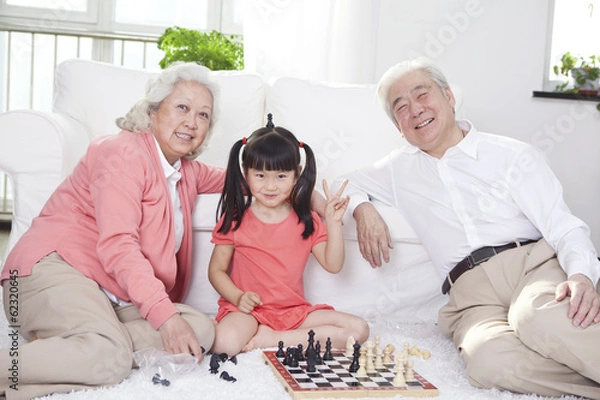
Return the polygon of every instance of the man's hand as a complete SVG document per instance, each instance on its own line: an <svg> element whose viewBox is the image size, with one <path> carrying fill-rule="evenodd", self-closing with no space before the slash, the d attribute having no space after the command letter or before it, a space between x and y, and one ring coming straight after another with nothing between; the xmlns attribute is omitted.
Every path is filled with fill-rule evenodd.
<svg viewBox="0 0 600 400"><path fill-rule="evenodd" d="M600 322L600 294L597 292L589 278L582 274L575 274L566 281L559 284L556 289L555 299L560 302L570 295L570 304L567 317L571 318L574 326L580 326L585 329L592 324Z"/></svg>
<svg viewBox="0 0 600 400"><path fill-rule="evenodd" d="M375 209L371 203L365 202L356 207L353 214L357 224L357 233L360 251L363 257L370 263L373 268L382 266L382 257L387 264L390 260L389 249L393 248L388 227L380 215Z"/></svg>
<svg viewBox="0 0 600 400"><path fill-rule="evenodd" d="M174 314L161 325L158 330L161 336L164 349L169 353L174 354L184 353L191 354L197 358L198 362L202 361L203 356L201 347L192 328L182 316L178 314Z"/></svg>
<svg viewBox="0 0 600 400"><path fill-rule="evenodd" d="M251 292L244 292L240 297L237 306L240 311L247 314L251 313L255 307L262 304L260 297L257 293Z"/></svg>

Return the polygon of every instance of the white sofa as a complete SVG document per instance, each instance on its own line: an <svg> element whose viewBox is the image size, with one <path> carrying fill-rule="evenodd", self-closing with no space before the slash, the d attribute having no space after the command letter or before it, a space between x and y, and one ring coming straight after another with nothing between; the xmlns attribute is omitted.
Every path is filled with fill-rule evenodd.
<svg viewBox="0 0 600 400"><path fill-rule="evenodd" d="M224 166L231 143L264 125L267 112L273 113L275 124L289 128L301 140L311 145L317 154L318 178L330 181L341 174L378 159L400 143L401 137L374 99L374 86L354 85L334 85L289 78L280 78L267 82L255 73L216 72L220 90L216 107L218 113L209 147L198 159L208 164ZM119 131L114 122L116 118L125 114L134 102L142 97L147 79L153 72L131 69L84 60L75 59L64 62L56 68L55 95L52 114L26 110L6 112L0 116L0 169L10 176L14 194L13 226L8 245L9 250L28 227L54 189L71 171L91 140L99 136L115 134ZM353 219L347 215L345 227L347 260L342 272L336 275L327 274L312 257L305 273L306 295L309 301L329 303L340 310L359 314L371 320L378 318L401 319L415 316L426 319L435 318L435 310L443 299L439 291L441 280L412 230L400 215L382 207L394 238L391 266L373 270L362 258L358 250ZM198 197L193 218L194 262L192 279L185 302L211 315L216 313L218 296L207 281L206 270L212 248L210 236L215 223L218 195L203 195Z"/></svg>
<svg viewBox="0 0 600 400"><path fill-rule="evenodd" d="M310 301L330 303L338 309L360 315L368 319L373 335L381 335L382 342L401 346L405 341L430 350L433 356L430 361L416 360L414 369L438 387L441 400L514 400L541 400L538 396L518 395L474 388L468 384L465 370L451 341L440 334L435 325L437 311L445 300L440 291L441 279L419 241L402 216L382 205L376 205L389 224L394 244L390 264L374 270L359 255L353 219L348 214L345 222L346 264L338 275L327 274L311 257L305 273L306 296ZM264 125L267 112L273 113L275 124L286 127L316 150L320 179L331 180L343 173L374 161L399 144L402 138L374 100L374 86L350 85L334 85L289 78L280 78L267 82L258 75L241 72L217 72L221 89L216 108L220 111L209 149L198 158L208 164L224 166L228 151L233 142ZM61 64L56 70L54 107L52 113L23 110L0 114L0 170L8 174L12 183L15 204L8 251L28 227L54 189L70 173L92 138L118 133L114 120L125 113L143 94L146 80L152 72L128 69L84 60L70 60ZM238 365L226 364L225 369L238 380L235 384L222 381L208 371L208 356L193 374L180 377L168 388L153 385L150 381L155 371L136 371L119 386L65 395L53 395L52 399L84 400L112 398L127 399L145 397L154 399L211 398L217 394L222 399L249 399L278 400L288 397L282 386L262 360L260 351L238 355ZM208 282L206 269L211 252L210 236L215 223L218 195L198 196L193 218L194 242L194 273L185 302L211 315L216 313L217 295ZM0 312L0 348L12 346L8 324ZM456 98L461 99L459 91L454 87Z"/></svg>

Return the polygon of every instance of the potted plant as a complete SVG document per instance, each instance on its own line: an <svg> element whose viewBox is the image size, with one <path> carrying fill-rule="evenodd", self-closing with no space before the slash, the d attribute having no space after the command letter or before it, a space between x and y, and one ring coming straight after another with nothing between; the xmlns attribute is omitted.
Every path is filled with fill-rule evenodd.
<svg viewBox="0 0 600 400"><path fill-rule="evenodd" d="M591 55L586 58L572 55L570 52L566 52L561 58L561 65L555 65L553 69L555 74L559 76L563 75L572 79L557 86L555 91L596 95L600 87L600 55Z"/></svg>
<svg viewBox="0 0 600 400"><path fill-rule="evenodd" d="M243 69L244 65L243 54L243 44L240 37L233 35L227 36L214 30L210 32L201 32L176 26L171 28L167 28L158 40L157 44L159 49L165 52L163 59L159 63L160 67L164 69L171 64L178 61L193 62L203 65L213 70L238 70Z"/></svg>

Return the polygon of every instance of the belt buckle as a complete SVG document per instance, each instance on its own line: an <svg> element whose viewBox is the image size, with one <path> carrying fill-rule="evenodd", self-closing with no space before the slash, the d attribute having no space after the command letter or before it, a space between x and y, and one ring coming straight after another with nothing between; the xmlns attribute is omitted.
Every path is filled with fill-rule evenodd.
<svg viewBox="0 0 600 400"><path fill-rule="evenodd" d="M497 253L494 247L488 246L489 247L484 247L476 250L471 253L468 257L470 264L470 269L488 260L497 254Z"/></svg>

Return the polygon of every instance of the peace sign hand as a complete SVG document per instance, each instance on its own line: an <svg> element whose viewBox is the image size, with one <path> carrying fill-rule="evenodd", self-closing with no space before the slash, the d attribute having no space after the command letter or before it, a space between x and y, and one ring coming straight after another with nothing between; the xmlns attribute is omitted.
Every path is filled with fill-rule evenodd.
<svg viewBox="0 0 600 400"><path fill-rule="evenodd" d="M348 206L350 198L349 196L341 197L344 190L348 183L348 180L346 179L336 193L333 196L330 191L327 183L325 178L322 183L326 199L325 210L325 218L326 222L341 222L344 214Z"/></svg>

